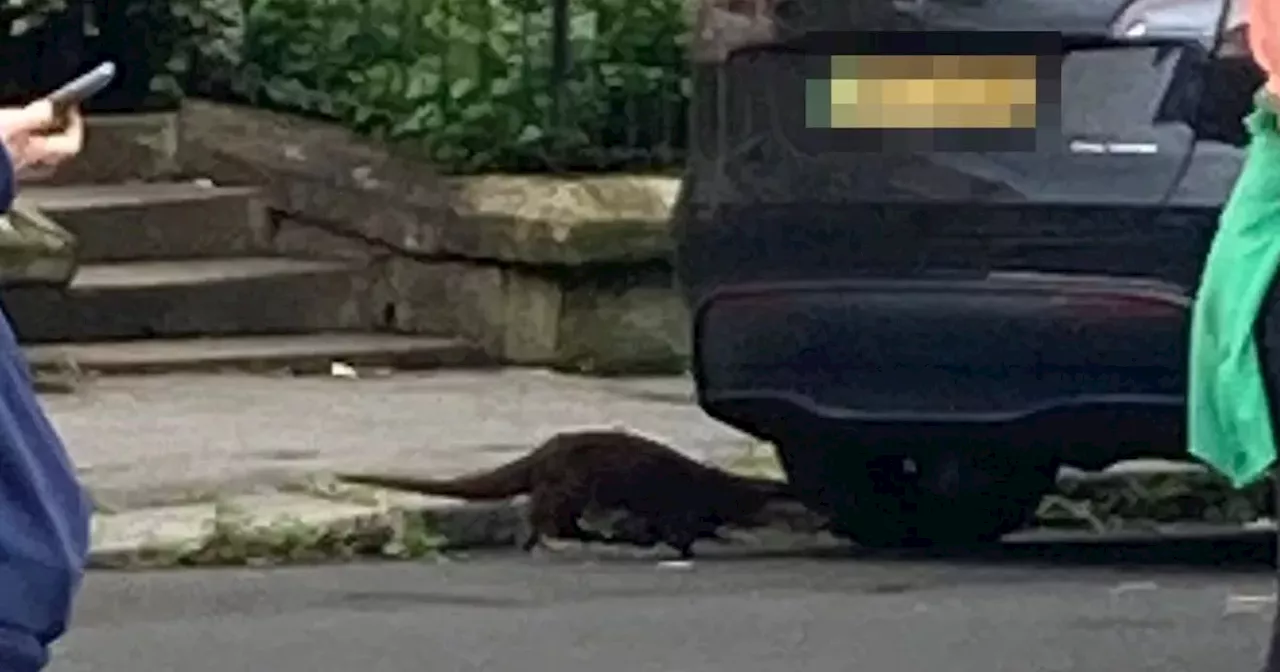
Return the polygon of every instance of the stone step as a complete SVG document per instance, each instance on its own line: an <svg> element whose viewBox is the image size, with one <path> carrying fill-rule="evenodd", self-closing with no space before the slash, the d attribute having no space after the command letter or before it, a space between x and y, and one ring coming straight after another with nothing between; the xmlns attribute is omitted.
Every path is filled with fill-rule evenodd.
<svg viewBox="0 0 1280 672"><path fill-rule="evenodd" d="M85 146L78 156L60 167L46 182L54 184L120 183L135 180L153 180L177 172L178 135L179 119L176 111L138 114L91 114L86 119Z"/></svg>
<svg viewBox="0 0 1280 672"><path fill-rule="evenodd" d="M72 362L81 370L110 374L141 374L235 370L244 371L273 371L285 369L302 374L328 373L333 362L341 362L352 366L405 370L488 366L491 362L476 345L453 339L369 333L320 333L270 336L197 338L53 344L29 346L25 350L33 364Z"/></svg>
<svg viewBox="0 0 1280 672"><path fill-rule="evenodd" d="M155 261L85 264L65 290L41 287L15 288L3 292L3 303L23 343L116 340L189 336L256 335L372 329L383 319L375 301L370 300L375 288L369 272L359 264L269 257L249 257L207 260Z"/></svg>
<svg viewBox="0 0 1280 672"><path fill-rule="evenodd" d="M26 188L22 193L24 199L77 237L77 257L81 263L167 259L211 258L270 252L270 235L264 207L253 189L234 187L207 187L192 183L133 184Z"/></svg>

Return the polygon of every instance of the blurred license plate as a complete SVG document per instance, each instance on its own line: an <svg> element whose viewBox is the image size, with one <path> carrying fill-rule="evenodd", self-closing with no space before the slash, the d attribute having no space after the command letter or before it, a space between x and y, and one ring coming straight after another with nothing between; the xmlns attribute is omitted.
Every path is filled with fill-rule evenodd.
<svg viewBox="0 0 1280 672"><path fill-rule="evenodd" d="M829 76L806 80L806 127L813 129L957 129L1034 129L1036 125L1039 57L1031 55L878 55L838 55L830 57Z"/></svg>

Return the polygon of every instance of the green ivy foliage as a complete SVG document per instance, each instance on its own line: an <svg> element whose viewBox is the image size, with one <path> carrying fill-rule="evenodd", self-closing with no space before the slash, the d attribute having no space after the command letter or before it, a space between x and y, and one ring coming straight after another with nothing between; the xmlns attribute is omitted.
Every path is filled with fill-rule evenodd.
<svg viewBox="0 0 1280 672"><path fill-rule="evenodd" d="M130 73L146 68L152 93L170 100L184 93L231 100L330 119L415 152L454 172L667 168L678 164L684 147L687 88L685 0L570 0L569 71L558 77L554 67L551 0L0 0L0 20L13 35L36 28L73 2L89 2L94 7L85 29Z"/></svg>
<svg viewBox="0 0 1280 672"><path fill-rule="evenodd" d="M683 134L686 81L682 0L572 0L570 44L573 65L568 77L557 81L552 68L552 19L549 2L528 0L249 0L240 91L261 104L336 119L355 129L416 150L446 168L464 172L502 170L593 169L675 161Z"/></svg>
<svg viewBox="0 0 1280 672"><path fill-rule="evenodd" d="M67 0L0 0L0 22L6 26L5 34L9 37L19 37L40 26L50 16L66 9Z"/></svg>
<svg viewBox="0 0 1280 672"><path fill-rule="evenodd" d="M242 0L135 0L131 8L139 20L149 25L164 26L168 39L154 51L153 59L165 59L157 68L157 87L205 95L223 92L232 86L242 62L244 44L246 9Z"/></svg>
<svg viewBox="0 0 1280 672"><path fill-rule="evenodd" d="M165 98L176 102L184 90L200 93L227 87L238 71L243 50L245 8L240 0L0 0L0 29L8 36L0 68L7 72L8 96L29 95L62 83L46 79L65 69L64 76L91 66L96 59L112 59L121 67L120 84L112 90L117 98L125 87L124 98L143 108ZM14 82L14 75L42 69L42 63L60 48L62 63L37 76L38 82Z"/></svg>
<svg viewBox="0 0 1280 672"><path fill-rule="evenodd" d="M74 53L68 58L64 52L76 49L76 32L82 23L82 16L73 11L72 0L0 0L0 35L4 36L0 44L0 103L7 105L25 103L34 95L46 92L61 84L63 79L73 73L76 64ZM68 34L73 40L63 39Z"/></svg>

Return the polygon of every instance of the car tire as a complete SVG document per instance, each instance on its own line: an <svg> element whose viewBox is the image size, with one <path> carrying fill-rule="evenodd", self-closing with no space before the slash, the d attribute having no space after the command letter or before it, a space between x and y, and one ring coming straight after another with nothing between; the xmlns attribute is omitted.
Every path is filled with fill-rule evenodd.
<svg viewBox="0 0 1280 672"><path fill-rule="evenodd" d="M779 451L789 478L806 505L830 517L832 532L867 547L885 548L959 546L992 543L1026 525L1044 495L1053 488L1057 470L1056 462L1048 459L1028 459L1005 452L976 454L970 450L882 453L872 457L853 455L847 445L817 450L811 445L798 450L787 450L785 443Z"/></svg>

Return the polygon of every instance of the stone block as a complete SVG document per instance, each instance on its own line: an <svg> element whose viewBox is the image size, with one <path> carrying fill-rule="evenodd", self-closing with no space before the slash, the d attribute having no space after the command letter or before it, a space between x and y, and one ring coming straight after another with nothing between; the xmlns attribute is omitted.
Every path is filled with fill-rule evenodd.
<svg viewBox="0 0 1280 672"><path fill-rule="evenodd" d="M376 258L387 254L347 237L337 235L324 228L299 222L289 218L283 218L276 221L272 228L269 245L272 251L283 256L306 258L335 259L368 262Z"/></svg>
<svg viewBox="0 0 1280 672"><path fill-rule="evenodd" d="M346 228L348 233L412 253L438 252L435 226L448 213L443 204L443 184L429 164L404 160L385 147L332 124L246 107L189 100L181 111L182 145L179 157L185 174L209 178L219 184L250 184L261 188L269 206L300 216Z"/></svg>
<svg viewBox="0 0 1280 672"><path fill-rule="evenodd" d="M479 345L487 355L499 361L507 361L506 355L508 306L506 287L506 275L503 269L494 266L466 265L450 282L448 289L449 303L454 312L455 323L459 335Z"/></svg>
<svg viewBox="0 0 1280 672"><path fill-rule="evenodd" d="M63 165L43 183L63 185L68 184L105 184L152 180L173 174L178 170L179 125L177 113L154 113L148 114L92 115L86 118L85 146L79 156Z"/></svg>
<svg viewBox="0 0 1280 672"><path fill-rule="evenodd" d="M653 268L623 278L563 277L521 269L473 265L454 265L446 282L447 304L452 307L457 334L479 345L490 358L509 364L550 367L584 373L607 375L683 372L688 355L689 320L686 309L672 283L669 269Z"/></svg>
<svg viewBox="0 0 1280 672"><path fill-rule="evenodd" d="M690 316L675 286L669 269L636 269L621 278L587 278L565 289L560 320L556 364L558 368L596 375L677 373L685 371L690 349Z"/></svg>
<svg viewBox="0 0 1280 672"><path fill-rule="evenodd" d="M402 333L442 336L460 335L458 311L459 307L453 300L451 294L467 270L467 265L455 263L427 263L404 257L389 256L379 262L383 269L381 275L388 295L385 328Z"/></svg>
<svg viewBox="0 0 1280 672"><path fill-rule="evenodd" d="M638 263L670 259L674 248L668 216L679 188L679 181L671 177L644 175L618 175L575 177L489 175L449 179L449 205L455 224L440 228L441 248L474 258L534 265L578 266L595 263Z"/></svg>
<svg viewBox="0 0 1280 672"><path fill-rule="evenodd" d="M565 300L563 288L553 277L508 269L504 272L505 298L503 359L510 362L534 365L556 365L560 358L560 336Z"/></svg>
<svg viewBox="0 0 1280 672"><path fill-rule="evenodd" d="M224 184L251 184L262 188L271 206L309 218L329 221L348 228L350 232L412 254L441 253L499 263L572 266L604 262L640 262L670 258L673 248L667 217L680 187L677 177L656 175L552 176L494 175L453 177L440 175L431 165L330 124L244 107L188 100L181 114L183 141L180 158L185 172Z"/></svg>

